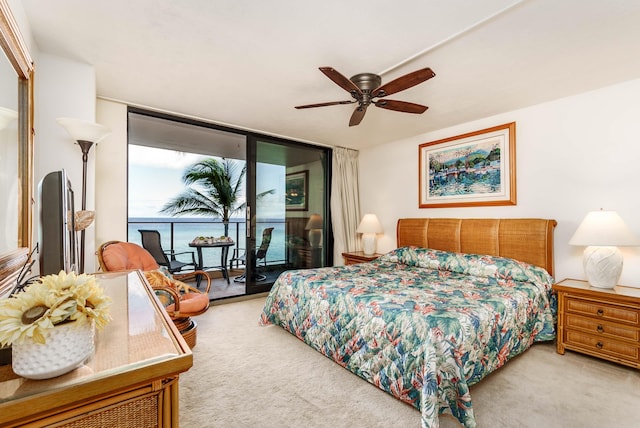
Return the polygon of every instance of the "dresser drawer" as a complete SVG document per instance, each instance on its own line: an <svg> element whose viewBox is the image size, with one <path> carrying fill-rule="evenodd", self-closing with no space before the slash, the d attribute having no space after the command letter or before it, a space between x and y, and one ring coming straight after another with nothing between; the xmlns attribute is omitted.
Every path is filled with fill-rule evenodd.
<svg viewBox="0 0 640 428"><path fill-rule="evenodd" d="M587 353L598 355L607 355L611 357L634 361L636 363L640 361L640 349L638 344L632 344L592 335L571 329L566 329L564 341L567 347L578 347L590 352Z"/></svg>
<svg viewBox="0 0 640 428"><path fill-rule="evenodd" d="M598 336L608 337L614 339L628 340L637 342L640 341L640 328L618 323L610 323L599 319L580 316L571 314L566 314L565 324L568 329L582 330L584 332Z"/></svg>
<svg viewBox="0 0 640 428"><path fill-rule="evenodd" d="M607 304L593 300L582 299L571 296L567 296L566 301L566 305L565 312L578 314L604 320L629 324L629 325L640 326L640 312L638 309L626 307L618 305L613 305Z"/></svg>

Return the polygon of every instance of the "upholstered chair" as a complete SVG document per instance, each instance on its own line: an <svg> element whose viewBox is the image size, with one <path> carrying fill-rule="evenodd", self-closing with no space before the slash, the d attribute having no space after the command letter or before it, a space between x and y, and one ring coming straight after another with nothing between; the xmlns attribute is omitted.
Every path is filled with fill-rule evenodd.
<svg viewBox="0 0 640 428"><path fill-rule="evenodd" d="M193 348L196 343L197 323L190 318L208 311L209 306L209 298L208 294L211 286L211 279L205 271L197 271L182 275L169 273L166 269L160 266L149 252L140 246L134 243L119 241L110 241L101 245L96 253L101 269L106 272L123 271L138 269L142 271L169 315L189 346ZM202 291L180 280L199 275L206 280L206 287Z"/></svg>

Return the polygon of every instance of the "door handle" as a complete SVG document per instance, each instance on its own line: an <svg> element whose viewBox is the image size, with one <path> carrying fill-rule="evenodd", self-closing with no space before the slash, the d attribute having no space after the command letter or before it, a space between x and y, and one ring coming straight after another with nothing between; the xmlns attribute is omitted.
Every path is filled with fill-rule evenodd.
<svg viewBox="0 0 640 428"><path fill-rule="evenodd" d="M250 238L251 236L251 227L250 229L251 223L251 210L249 205L247 205L246 210L246 238Z"/></svg>

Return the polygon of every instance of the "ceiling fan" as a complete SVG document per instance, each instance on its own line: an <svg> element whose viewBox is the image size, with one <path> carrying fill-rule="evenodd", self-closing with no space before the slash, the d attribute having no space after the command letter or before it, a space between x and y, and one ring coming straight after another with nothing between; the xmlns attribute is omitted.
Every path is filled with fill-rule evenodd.
<svg viewBox="0 0 640 428"><path fill-rule="evenodd" d="M362 73L354 75L349 79L331 67L319 67L321 71L335 83L351 94L353 100L337 101L296 106L295 109L302 109L336 105L358 103L349 121L349 126L358 125L362 120L366 112L367 107L372 104L378 107L401 112L420 114L427 110L427 106L403 101L384 99L378 99L404 90L419 84L435 76L434 72L429 68L421 69L400 77L381 86L382 80L380 76L372 73Z"/></svg>

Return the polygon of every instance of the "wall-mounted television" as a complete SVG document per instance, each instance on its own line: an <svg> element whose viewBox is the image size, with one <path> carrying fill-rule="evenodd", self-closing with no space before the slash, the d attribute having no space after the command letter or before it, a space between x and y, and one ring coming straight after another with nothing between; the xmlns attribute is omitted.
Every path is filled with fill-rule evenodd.
<svg viewBox="0 0 640 428"><path fill-rule="evenodd" d="M74 215L74 193L70 182L64 169L48 173L39 183L38 194L40 205L40 218L39 239L40 257L39 262L40 275L58 274L61 270L66 272L77 271L78 252L76 239Z"/></svg>

